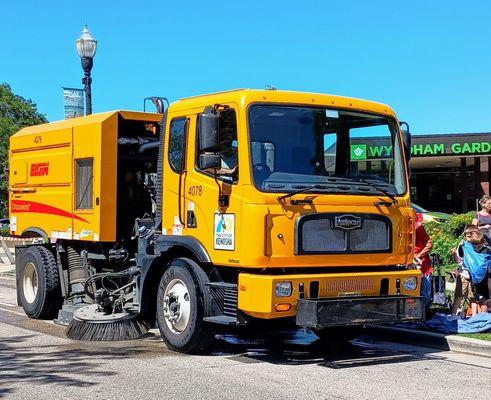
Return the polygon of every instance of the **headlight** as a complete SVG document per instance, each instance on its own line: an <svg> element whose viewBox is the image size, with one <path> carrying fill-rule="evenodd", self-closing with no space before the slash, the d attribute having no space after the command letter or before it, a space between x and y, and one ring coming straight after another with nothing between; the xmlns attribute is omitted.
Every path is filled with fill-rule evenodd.
<svg viewBox="0 0 491 400"><path fill-rule="evenodd" d="M405 290L409 291L413 291L416 290L418 282L416 277L407 277L409 278L404 278L403 285Z"/></svg>
<svg viewBox="0 0 491 400"><path fill-rule="evenodd" d="M288 297L292 295L292 291L293 287L292 286L292 282L286 281L282 282L277 282L275 285L275 293L276 297Z"/></svg>

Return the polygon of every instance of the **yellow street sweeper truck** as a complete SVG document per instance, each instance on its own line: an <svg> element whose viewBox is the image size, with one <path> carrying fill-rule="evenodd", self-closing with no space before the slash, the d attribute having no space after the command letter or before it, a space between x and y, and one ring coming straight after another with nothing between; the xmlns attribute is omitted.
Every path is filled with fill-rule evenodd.
<svg viewBox="0 0 491 400"><path fill-rule="evenodd" d="M402 130L392 109L382 104L339 96L271 90L236 90L187 98L175 102L160 113L115 111L25 128L11 137L9 156L9 204L12 235L39 238L36 244L17 248L16 261L18 301L30 318L56 318L57 322L68 325L67 336L87 340L119 340L139 337L156 324L169 348L183 352L200 352L208 346L218 325L250 326L261 320L288 320L313 329L321 338L338 328L399 321L418 321L424 317L419 271L413 268L413 213L410 206L408 184L409 132Z"/></svg>

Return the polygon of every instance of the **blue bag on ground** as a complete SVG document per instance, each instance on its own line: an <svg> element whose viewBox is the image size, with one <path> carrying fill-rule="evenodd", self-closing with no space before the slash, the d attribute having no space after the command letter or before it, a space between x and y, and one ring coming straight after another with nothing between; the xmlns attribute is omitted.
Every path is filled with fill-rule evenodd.
<svg viewBox="0 0 491 400"><path fill-rule="evenodd" d="M491 313L479 313L472 317L462 320L454 316L450 316L441 314L437 314L430 320L424 324L429 328L444 333L478 333L491 331Z"/></svg>
<svg viewBox="0 0 491 400"><path fill-rule="evenodd" d="M439 332L446 333L458 333L458 318L454 316L449 316L441 314L437 314L425 323L426 327Z"/></svg>
<svg viewBox="0 0 491 400"><path fill-rule="evenodd" d="M486 332L491 331L491 313L483 312L477 314L474 316L467 319L458 321L458 333L475 333Z"/></svg>
<svg viewBox="0 0 491 400"><path fill-rule="evenodd" d="M472 283L477 284L483 280L486 275L488 267L491 263L491 254L479 253L475 251L472 244L464 240L463 247L463 261L465 266L469 271Z"/></svg>

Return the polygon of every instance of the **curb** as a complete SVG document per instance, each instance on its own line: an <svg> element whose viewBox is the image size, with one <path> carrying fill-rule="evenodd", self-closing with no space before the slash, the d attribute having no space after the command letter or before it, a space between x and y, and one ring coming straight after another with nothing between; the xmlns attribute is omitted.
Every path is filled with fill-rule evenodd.
<svg viewBox="0 0 491 400"><path fill-rule="evenodd" d="M374 326L370 325L365 327L366 332L393 342L402 342L419 346L434 348L447 351L452 351L487 357L491 357L491 342L487 341L448 334L443 334L431 332L419 331L405 328L401 328L382 326Z"/></svg>

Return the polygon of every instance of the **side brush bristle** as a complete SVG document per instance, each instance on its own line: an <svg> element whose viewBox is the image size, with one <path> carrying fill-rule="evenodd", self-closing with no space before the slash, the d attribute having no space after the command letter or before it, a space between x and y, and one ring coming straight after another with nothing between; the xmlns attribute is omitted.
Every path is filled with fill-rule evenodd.
<svg viewBox="0 0 491 400"><path fill-rule="evenodd" d="M71 339L86 341L121 341L138 339L147 333L149 329L149 325L145 322L135 316L134 318L127 318L123 320L110 322L95 322L73 319L65 331L66 336Z"/></svg>

